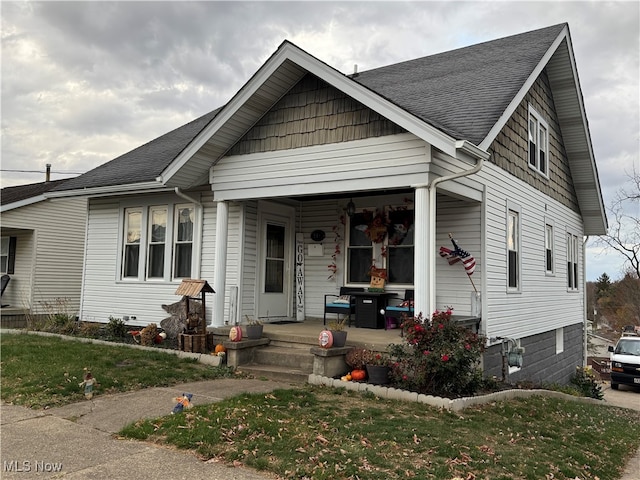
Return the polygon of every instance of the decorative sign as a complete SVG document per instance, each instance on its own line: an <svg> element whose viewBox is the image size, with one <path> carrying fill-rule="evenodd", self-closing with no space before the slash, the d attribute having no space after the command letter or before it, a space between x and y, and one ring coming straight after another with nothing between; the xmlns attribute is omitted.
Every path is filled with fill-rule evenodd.
<svg viewBox="0 0 640 480"><path fill-rule="evenodd" d="M317 229L319 230L314 230L311 234L311 239L314 241L319 242L323 240L324 240L325 236L326 236L324 231Z"/></svg>
<svg viewBox="0 0 640 480"><path fill-rule="evenodd" d="M296 288L296 319L299 321L304 321L305 317L304 294L304 233L296 233L296 241L295 266Z"/></svg>

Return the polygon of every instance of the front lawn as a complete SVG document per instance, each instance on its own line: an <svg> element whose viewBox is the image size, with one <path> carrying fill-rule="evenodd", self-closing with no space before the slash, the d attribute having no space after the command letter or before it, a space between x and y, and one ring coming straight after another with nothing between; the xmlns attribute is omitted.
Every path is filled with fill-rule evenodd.
<svg viewBox="0 0 640 480"><path fill-rule="evenodd" d="M17 333L2 335L0 356L2 369L1 386L1 399L6 402L36 408L52 407L75 402L84 399L83 390L78 385L83 379L83 368L89 368L99 384L97 394L105 394L158 386L170 386L178 383L208 379L232 375L226 367L217 368L199 363L192 359L180 359L175 355L160 351L143 350L115 344L109 345L85 343L69 339Z"/></svg>
<svg viewBox="0 0 640 480"><path fill-rule="evenodd" d="M416 403L384 400L372 395L338 389L309 386L300 390L279 390L269 394L244 395L218 403L197 407L182 414L138 422L125 428L121 435L193 450L206 460L212 458L237 465L244 464L292 479L470 479L504 480L523 479L616 479L629 458L640 447L640 417L636 411L541 397L493 403L454 414Z"/></svg>

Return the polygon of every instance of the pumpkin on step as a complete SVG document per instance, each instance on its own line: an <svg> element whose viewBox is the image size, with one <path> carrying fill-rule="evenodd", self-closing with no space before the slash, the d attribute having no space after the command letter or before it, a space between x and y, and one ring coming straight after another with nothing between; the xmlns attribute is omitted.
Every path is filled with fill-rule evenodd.
<svg viewBox="0 0 640 480"><path fill-rule="evenodd" d="M351 379L354 381L361 381L366 379L366 370L360 369L356 369L351 372Z"/></svg>
<svg viewBox="0 0 640 480"><path fill-rule="evenodd" d="M223 344L218 344L215 346L214 353L217 354L226 352L226 349Z"/></svg>

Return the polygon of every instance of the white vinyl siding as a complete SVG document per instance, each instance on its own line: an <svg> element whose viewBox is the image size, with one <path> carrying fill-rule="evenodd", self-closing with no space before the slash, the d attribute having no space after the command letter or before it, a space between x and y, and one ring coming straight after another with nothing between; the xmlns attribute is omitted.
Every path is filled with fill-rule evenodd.
<svg viewBox="0 0 640 480"><path fill-rule="evenodd" d="M30 308L32 314L47 313L43 304L54 302L56 298L68 298L70 314L75 315L79 310L86 221L86 198L72 198L41 201L3 212L2 217L2 229L9 237L16 236L16 248L15 269L8 287L3 296L3 304L8 304L13 307Z"/></svg>
<svg viewBox="0 0 640 480"><path fill-rule="evenodd" d="M140 196L135 199L94 199L90 201L89 211L90 218L88 223L84 288L82 296L82 318L87 321L108 322L110 317L121 318L125 316L136 317L136 321L129 321L134 325L146 325L153 322L159 325L162 320L168 316L161 306L179 301L181 297L174 295L180 280L170 281L167 276L151 281L141 281L121 280L121 262L113 260L122 258L124 239L124 208L143 208L171 206L184 204L184 200L174 195L148 197ZM146 277L146 252L141 254L142 267L138 275L141 280ZM207 294L207 321L211 320L212 294ZM164 272L170 272L169 256L165 255ZM147 226L143 227L144 237L141 245L147 246ZM203 209L216 211L210 200L208 204L203 203ZM197 232L194 250L200 244ZM201 277L212 283L212 271L208 277ZM197 199L197 192L190 195ZM137 207L130 202L139 203Z"/></svg>
<svg viewBox="0 0 640 480"><path fill-rule="evenodd" d="M547 275L543 263L545 252L544 231L542 227L548 219L556 225L569 225L572 231L582 232L581 216L522 181L486 161L479 176L487 183L485 208L484 250L486 254L483 264L484 285L482 289L483 318L482 327L486 335L519 338L555 330L560 327L583 323L583 308L581 295L567 295L565 275ZM508 201L521 206L521 292L517 295L508 294L505 288L507 268L505 239L507 235L506 229L505 212ZM565 248L556 248L556 265L565 265ZM579 251L577 259L582 257Z"/></svg>
<svg viewBox="0 0 640 480"><path fill-rule="evenodd" d="M363 180L386 188L405 187L413 182L418 175L426 175L428 167L427 154L428 146L412 134L400 134L341 143L261 153L224 157L213 167L210 177L215 195L228 199L278 197L284 194L290 195L338 192L349 190L354 183Z"/></svg>

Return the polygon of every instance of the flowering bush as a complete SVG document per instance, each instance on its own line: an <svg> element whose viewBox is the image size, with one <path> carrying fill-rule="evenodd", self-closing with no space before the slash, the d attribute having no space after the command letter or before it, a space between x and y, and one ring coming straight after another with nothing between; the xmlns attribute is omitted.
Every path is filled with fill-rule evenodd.
<svg viewBox="0 0 640 480"><path fill-rule="evenodd" d="M345 359L346 364L354 369L364 369L366 365L391 366L393 362L387 353L374 351L363 348L356 347L347 352Z"/></svg>
<svg viewBox="0 0 640 480"><path fill-rule="evenodd" d="M447 310L434 312L431 321L423 321L422 316L406 319L402 325L404 332L404 343L391 346L391 355L394 359L391 375L394 385L403 389L449 397L472 394L480 388L482 381L482 373L478 365L480 356L484 349L484 338L451 320L452 308Z"/></svg>

